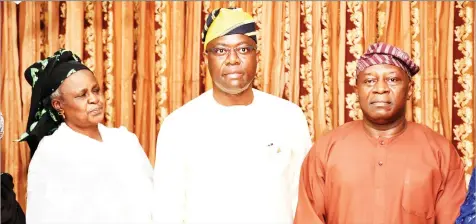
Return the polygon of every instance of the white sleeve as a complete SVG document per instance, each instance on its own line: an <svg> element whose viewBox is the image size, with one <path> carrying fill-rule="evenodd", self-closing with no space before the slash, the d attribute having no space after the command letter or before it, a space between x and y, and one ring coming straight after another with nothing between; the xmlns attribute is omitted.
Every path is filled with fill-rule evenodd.
<svg viewBox="0 0 476 224"><path fill-rule="evenodd" d="M49 144L45 144L43 140L39 145L30 163L28 172L26 222L30 224L51 223L63 223L70 222L77 219L74 218L75 213L71 211L71 204L76 201L69 196L72 196L63 190L61 183L61 171L58 171L58 165L55 160L54 153L47 148L53 145Z"/></svg>
<svg viewBox="0 0 476 224"><path fill-rule="evenodd" d="M141 144L138 138L134 133L130 132L123 126L120 127L122 128L124 132L128 134L130 139L131 139L134 151L138 157L138 161L141 165L141 169L148 178L149 176L151 183L153 180L153 168L150 161Z"/></svg>
<svg viewBox="0 0 476 224"><path fill-rule="evenodd" d="M293 152L292 165L293 173L291 189L293 215L295 215L298 199L298 194L300 174L302 163L309 151L312 146L312 141L307 120L304 114L298 106L299 110L296 116L298 116L298 119L294 119L295 122L293 130L293 136L291 144L292 144Z"/></svg>
<svg viewBox="0 0 476 224"><path fill-rule="evenodd" d="M183 150L178 143L179 143L179 137L175 133L179 132L180 127L175 126L175 127L170 126L170 120L165 119L159 132L157 140L155 168L154 169L154 181L153 204L153 217L154 223L160 224L164 223L171 224L183 223L185 218L185 172Z"/></svg>
<svg viewBox="0 0 476 224"><path fill-rule="evenodd" d="M151 163L148 158L144 150L137 137L134 133L129 132L125 127L122 127L129 136L132 142L134 154L128 159L136 159L137 161L138 168L133 175L137 178L134 184L138 192L132 200L136 204L129 212L135 212L137 218L139 216L141 221L143 220L147 222L140 222L138 220L134 220L138 223L150 223L152 220L152 198L151 196L153 192L153 169Z"/></svg>

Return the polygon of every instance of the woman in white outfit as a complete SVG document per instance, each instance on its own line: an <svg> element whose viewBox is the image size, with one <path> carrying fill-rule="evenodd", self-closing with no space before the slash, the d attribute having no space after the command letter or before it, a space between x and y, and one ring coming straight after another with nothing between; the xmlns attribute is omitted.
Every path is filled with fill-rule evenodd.
<svg viewBox="0 0 476 224"><path fill-rule="evenodd" d="M151 212L149 200L153 185L152 180L152 167L136 136L123 127L119 128L110 128L101 124L104 118L104 96L94 74L81 61L79 57L70 51L61 49L51 57L33 64L25 72L25 78L32 87L31 105L26 133L21 136L20 141L28 141L32 158L29 166L28 177L26 219L28 224L44 223L151 223Z"/></svg>

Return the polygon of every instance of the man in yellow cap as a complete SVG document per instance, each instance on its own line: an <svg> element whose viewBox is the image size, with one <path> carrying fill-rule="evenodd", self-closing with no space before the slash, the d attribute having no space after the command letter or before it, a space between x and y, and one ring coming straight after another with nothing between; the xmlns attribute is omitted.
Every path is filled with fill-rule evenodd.
<svg viewBox="0 0 476 224"><path fill-rule="evenodd" d="M252 88L257 66L256 37L256 26L251 15L239 9L222 8L213 11L207 19L203 32L204 54L213 83L213 88L175 111L166 118L158 136L154 179L153 214L156 223L292 223L297 199L300 166L311 145L311 140L306 119L301 109L293 103Z"/></svg>

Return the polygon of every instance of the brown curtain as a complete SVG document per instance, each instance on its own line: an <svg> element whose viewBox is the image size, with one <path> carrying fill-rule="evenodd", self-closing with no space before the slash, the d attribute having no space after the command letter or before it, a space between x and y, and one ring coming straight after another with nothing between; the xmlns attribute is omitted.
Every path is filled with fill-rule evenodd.
<svg viewBox="0 0 476 224"><path fill-rule="evenodd" d="M475 3L470 1L432 2L412 1L408 2L370 1L361 2L307 1L232 1L220 2L176 1L138 2L110 1L56 2L0 2L1 46L1 69L0 87L1 108L6 120L6 132L1 144L2 171L11 173L15 179L15 187L20 203L25 206L26 177L29 160L29 150L26 144L13 142L25 130L31 90L23 76L24 69L34 62L50 55L60 47L71 49L83 58L85 64L92 69L105 90L106 100L106 125L116 127L122 125L137 135L152 164L155 160L156 137L164 118L176 109L210 88L211 82L202 55L201 31L206 17L216 7L240 7L254 16L259 28L258 46L260 52L257 78L254 87L291 101L300 106L308 118L310 130L314 139L346 122L363 118L354 92L356 61L370 44L380 40L391 43L409 52L421 67L421 71L414 79L416 86L413 100L408 103L407 119L424 124L443 135L459 149L469 175L472 169L475 134L474 127L475 29L474 25Z"/></svg>

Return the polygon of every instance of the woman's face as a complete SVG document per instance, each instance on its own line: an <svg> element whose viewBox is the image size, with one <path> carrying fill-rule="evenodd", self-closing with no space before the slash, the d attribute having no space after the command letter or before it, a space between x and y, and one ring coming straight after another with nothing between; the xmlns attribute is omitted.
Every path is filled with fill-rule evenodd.
<svg viewBox="0 0 476 224"><path fill-rule="evenodd" d="M65 122L70 126L74 126L78 128L84 128L97 125L103 121L104 117L104 98L103 93L95 77L91 71L87 70L81 70L76 72L64 80L60 87L59 86L60 97L52 100L52 105L57 111L64 110Z"/></svg>

